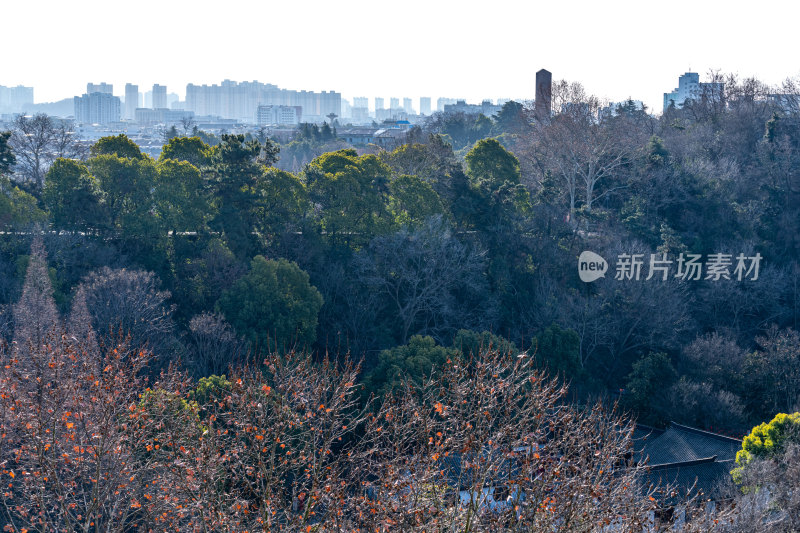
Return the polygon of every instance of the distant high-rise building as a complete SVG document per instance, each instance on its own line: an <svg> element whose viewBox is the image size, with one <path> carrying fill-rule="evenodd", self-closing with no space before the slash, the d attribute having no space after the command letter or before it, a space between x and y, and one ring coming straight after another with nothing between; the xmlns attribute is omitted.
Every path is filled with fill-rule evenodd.
<svg viewBox="0 0 800 533"><path fill-rule="evenodd" d="M312 92L281 89L274 85L256 82L239 82L225 80L219 85L187 85L185 109L193 111L198 115L208 115L234 119L252 124L259 105L298 106L302 108L303 120L311 122L322 122L331 112L341 117L341 94L333 91Z"/></svg>
<svg viewBox="0 0 800 533"><path fill-rule="evenodd" d="M719 101L723 97L724 84L719 82L713 82L707 83L699 81L699 73L687 72L679 77L679 83L677 88L673 91L669 93L664 93L663 111L666 111L673 104L678 108L682 108L687 100L692 100L702 98Z"/></svg>
<svg viewBox="0 0 800 533"><path fill-rule="evenodd" d="M392 118L393 114L390 109L383 108L381 109L376 109L375 114L375 120L378 122L382 122L386 120L390 120Z"/></svg>
<svg viewBox="0 0 800 533"><path fill-rule="evenodd" d="M420 105L420 115L431 115L431 97L421 97L419 107Z"/></svg>
<svg viewBox="0 0 800 533"><path fill-rule="evenodd" d="M175 103L180 101L180 96L176 93L168 93L166 98L167 102L167 108L173 109Z"/></svg>
<svg viewBox="0 0 800 533"><path fill-rule="evenodd" d="M143 108L137 108L134 121L141 125L153 125L158 124L175 125L186 119L190 119L194 117L194 112L183 110L174 110L162 108L157 109Z"/></svg>
<svg viewBox="0 0 800 533"><path fill-rule="evenodd" d="M390 110L400 109L400 102L399 98L391 97L390 100Z"/></svg>
<svg viewBox="0 0 800 533"><path fill-rule="evenodd" d="M352 107L349 102L349 101L345 99L341 99L341 111L340 118L351 118L351 113Z"/></svg>
<svg viewBox="0 0 800 533"><path fill-rule="evenodd" d="M445 111L445 105L453 105L457 103L457 99L441 97L437 99L437 111L441 112Z"/></svg>
<svg viewBox="0 0 800 533"><path fill-rule="evenodd" d="M33 104L33 88L19 85L15 87L10 87L0 86L0 112L7 113L14 113L26 111L26 107Z"/></svg>
<svg viewBox="0 0 800 533"><path fill-rule="evenodd" d="M256 123L261 126L272 125L297 125L302 117L302 109L298 106L270 105L261 105L257 107L256 119Z"/></svg>
<svg viewBox="0 0 800 533"><path fill-rule="evenodd" d="M120 99L107 92L100 92L96 91L91 93L85 94L81 97L74 97L74 112L75 120L80 123L93 124L105 124L113 122L118 122L120 119Z"/></svg>
<svg viewBox="0 0 800 533"><path fill-rule="evenodd" d="M414 111L411 98L403 98L403 109L407 114L411 115L415 114Z"/></svg>
<svg viewBox="0 0 800 533"><path fill-rule="evenodd" d="M369 105L367 97L354 97L353 101L354 103L350 111L350 117L352 123L359 124L369 123Z"/></svg>
<svg viewBox="0 0 800 533"><path fill-rule="evenodd" d="M384 98L380 97L375 97L374 101L375 103L375 111L384 109Z"/></svg>
<svg viewBox="0 0 800 533"><path fill-rule="evenodd" d="M365 107L353 107L351 110L351 119L352 123L357 124L365 124L370 122L369 108Z"/></svg>
<svg viewBox="0 0 800 533"><path fill-rule="evenodd" d="M148 91L146 91L143 96L143 101L144 103L142 107L144 108L151 109L153 108L152 103L152 90Z"/></svg>
<svg viewBox="0 0 800 533"><path fill-rule="evenodd" d="M490 117L496 114L501 110L501 106L494 105L491 100L483 100L480 105L473 104L469 104L464 100L458 100L453 104L445 104L443 112L448 113L482 114L488 117Z"/></svg>
<svg viewBox="0 0 800 533"><path fill-rule="evenodd" d="M106 94L113 94L113 85L103 82L99 84L87 83L87 94L99 93Z"/></svg>
<svg viewBox="0 0 800 533"><path fill-rule="evenodd" d="M536 74L536 89L534 111L534 115L536 119L542 122L549 121L552 114L552 74L545 69L541 69Z"/></svg>
<svg viewBox="0 0 800 533"><path fill-rule="evenodd" d="M134 120L135 116L135 111L139 103L139 96L138 85L127 83L125 87L125 107L124 118L127 120Z"/></svg>
<svg viewBox="0 0 800 533"><path fill-rule="evenodd" d="M167 87L159 84L154 84L152 90L152 109L163 109L168 108L167 101Z"/></svg>

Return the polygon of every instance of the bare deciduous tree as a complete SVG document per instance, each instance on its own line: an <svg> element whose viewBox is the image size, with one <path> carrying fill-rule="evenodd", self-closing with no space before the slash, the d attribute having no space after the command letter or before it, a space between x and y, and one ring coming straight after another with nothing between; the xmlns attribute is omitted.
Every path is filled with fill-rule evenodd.
<svg viewBox="0 0 800 533"><path fill-rule="evenodd" d="M139 376L149 357L146 352L132 351L125 345L118 345L103 354L88 354L61 333L51 335L28 353L35 362L36 373L29 372L29 366L13 360L0 370L0 473L4 485L0 497L0 518L8 531L37 531L124 532L140 526L171 522L169 490L161 481L165 478L156 472L158 457L146 450L147 438L161 421L148 418L139 399L145 387Z"/></svg>
<svg viewBox="0 0 800 533"><path fill-rule="evenodd" d="M461 328L481 328L473 322L480 318L463 312L470 295L486 297L488 292L483 272L485 259L483 252L458 240L442 217L432 217L423 227L416 231L402 230L392 235L373 239L366 253L362 254L359 268L361 279L369 286L387 299L399 321L400 343L406 343L413 334L429 335L442 339L444 333L452 333ZM484 312L491 312L492 306L483 298L479 308ZM460 290L460 301L455 295Z"/></svg>
<svg viewBox="0 0 800 533"><path fill-rule="evenodd" d="M77 291L73 299L71 310L67 322L67 331L74 341L84 348L87 352L94 353L99 353L99 348L95 331L92 325L92 318L87 305L85 287L80 286Z"/></svg>
<svg viewBox="0 0 800 533"><path fill-rule="evenodd" d="M209 313L203 313L192 318L189 325L191 344L189 366L197 376L221 375L229 371L229 367L234 364L239 365L245 354L246 343L236 335L232 328L221 315Z"/></svg>
<svg viewBox="0 0 800 533"><path fill-rule="evenodd" d="M601 531L605 528L623 531L641 531L654 504L649 492L636 481L642 468L630 460L632 427L600 404L581 409L561 404L565 389L536 370L533 360L524 354L518 357L496 351L486 351L471 358L454 358L435 376L420 386L408 385L404 393L387 401L366 426L367 453L358 465L365 495L361 503L358 526L370 531Z"/></svg>
<svg viewBox="0 0 800 533"><path fill-rule="evenodd" d="M768 330L766 336L756 338L759 349L748 355L747 367L747 383L754 391L754 399L760 401L764 413L790 412L800 408L800 334L792 329L779 330L775 325Z"/></svg>
<svg viewBox="0 0 800 533"><path fill-rule="evenodd" d="M265 372L252 369L231 377L230 381L208 381L198 389L203 424L208 426L201 439L180 439L182 448L172 448L176 460L167 475L178 489L174 493L181 506L190 511L186 528L201 531L351 531L352 515L348 512L354 455L349 451L352 445L345 441L360 424L364 413L358 409L355 380L359 371L351 363L337 364L328 360L317 364L306 354L291 353L287 355L268 355L264 362ZM152 442L178 438L155 434Z"/></svg>
<svg viewBox="0 0 800 533"><path fill-rule="evenodd" d="M160 281L152 272L122 269L111 269L106 267L89 275L79 289L84 291L89 312L92 317L94 329L105 343L112 344L121 337L130 336L131 346L135 348L147 348L162 359L172 357L181 350L174 333L174 323L172 317L174 306L168 303L169 292L159 290Z"/></svg>
<svg viewBox="0 0 800 533"><path fill-rule="evenodd" d="M32 348L41 344L46 337L54 333L59 327L60 317L53 298L53 291L49 275L46 254L41 236L37 234L34 238L29 258L29 262L21 297L14 307L14 344L19 352L26 353Z"/></svg>
<svg viewBox="0 0 800 533"><path fill-rule="evenodd" d="M21 177L23 181L29 181L40 187L44 185L45 175L52 162L60 157L84 159L87 154L87 149L80 141L74 131L74 126L72 122L55 119L45 114L37 114L32 116L18 115L13 122L12 133L9 143L13 150L16 157L15 173Z"/></svg>
<svg viewBox="0 0 800 533"><path fill-rule="evenodd" d="M683 530L689 532L738 533L744 531L760 533L792 533L800 530L800 493L797 489L800 484L800 446L796 441L789 444L774 457L754 459L744 467L741 473L741 485L731 488L736 492L736 497L717 506L714 512L696 513L695 519L688 522Z"/></svg>
<svg viewBox="0 0 800 533"><path fill-rule="evenodd" d="M192 132L195 126L196 126L196 122L193 117L188 116L184 116L180 121L181 126L183 130L184 136L188 136L190 132Z"/></svg>

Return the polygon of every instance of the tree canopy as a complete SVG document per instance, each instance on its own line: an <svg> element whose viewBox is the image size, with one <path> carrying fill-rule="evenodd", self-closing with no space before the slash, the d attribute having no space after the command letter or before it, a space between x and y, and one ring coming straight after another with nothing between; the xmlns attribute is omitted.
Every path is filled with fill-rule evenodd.
<svg viewBox="0 0 800 533"><path fill-rule="evenodd" d="M309 276L294 263L284 259L268 260L261 256L256 256L251 263L249 272L241 278L227 291L222 294L217 306L238 333L262 349L288 350L296 346L308 346L316 340L318 314L323 302L322 296L309 282Z"/></svg>

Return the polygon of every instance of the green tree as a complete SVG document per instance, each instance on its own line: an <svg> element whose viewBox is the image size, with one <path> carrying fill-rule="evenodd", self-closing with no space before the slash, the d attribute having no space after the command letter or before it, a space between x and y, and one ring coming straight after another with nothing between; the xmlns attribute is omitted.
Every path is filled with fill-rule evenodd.
<svg viewBox="0 0 800 533"><path fill-rule="evenodd" d="M797 493L800 482L800 413L789 414L780 413L769 422L755 427L744 439L736 458L737 467L731 471L734 480L739 486L741 491L731 507L730 520L726 516L720 517L720 524L724 521L736 525L736 531L800 532L800 500Z"/></svg>
<svg viewBox="0 0 800 533"><path fill-rule="evenodd" d="M372 394L382 396L392 391L398 390L406 379L410 380L418 388L438 368L444 365L448 360L458 354L458 350L454 348L446 348L437 344L431 336L414 335L409 340L407 344L380 352L377 365L364 378L365 396Z"/></svg>
<svg viewBox="0 0 800 533"><path fill-rule="evenodd" d="M196 167L201 168L210 163L214 150L199 137L183 137L179 136L171 139L162 149L159 159L161 161L168 159L172 159L178 161L184 161L190 163Z"/></svg>
<svg viewBox="0 0 800 533"><path fill-rule="evenodd" d="M100 138L91 148L90 152L92 157L103 155L115 155L121 158L141 159L145 157L136 143L135 143L123 133L116 136L108 136Z"/></svg>
<svg viewBox="0 0 800 533"><path fill-rule="evenodd" d="M170 140L179 136L179 134L176 126L174 124L167 129L163 131L163 137L165 142L168 142Z"/></svg>
<svg viewBox="0 0 800 533"><path fill-rule="evenodd" d="M519 162L515 156L509 152L494 138L480 140L464 158L467 165L467 173L473 185L493 191L498 189L507 182L515 185L520 183L520 169Z"/></svg>
<svg viewBox="0 0 800 533"><path fill-rule="evenodd" d="M659 168L667 164L669 159L669 153L665 147L663 139L655 135L652 135L648 142L647 149L647 164L652 168Z"/></svg>
<svg viewBox="0 0 800 533"><path fill-rule="evenodd" d="M258 195L256 206L257 228L259 232L267 241L271 241L288 231L301 229L303 220L308 210L308 192L303 182L294 174L275 168L270 168L262 174L257 183L256 188Z"/></svg>
<svg viewBox="0 0 800 533"><path fill-rule="evenodd" d="M742 448L737 454L736 460L738 467L743 467L755 459L769 459L781 455L786 446L791 442L800 444L800 411L792 414L779 413L768 423L762 423L754 427L750 433L743 439Z"/></svg>
<svg viewBox="0 0 800 533"><path fill-rule="evenodd" d="M256 211L259 198L258 185L266 166L272 165L277 159L277 148L270 142L263 145L256 140L246 141L244 135L232 135L224 134L221 143L216 148L208 173L217 204L217 214L212 222L212 228L222 231L231 249L239 257L248 257L258 245L252 231L256 225Z"/></svg>
<svg viewBox="0 0 800 533"><path fill-rule="evenodd" d="M204 181L199 170L193 165L185 161L170 159L163 159L158 162L156 166L157 173L153 196L155 208L160 224L165 231L194 232L203 231L206 222L211 216L211 207L206 194Z"/></svg>
<svg viewBox="0 0 800 533"><path fill-rule="evenodd" d="M190 400L200 406L206 406L224 399L225 395L229 393L232 387L231 381L227 380L225 373L221 375L211 375L207 377L202 377L198 380L197 385L194 389L189 392L188 396ZM205 413L201 410L201 415Z"/></svg>
<svg viewBox="0 0 800 533"><path fill-rule="evenodd" d="M406 226L415 227L422 223L431 216L443 214L445 208L439 196L431 186L417 176L402 175L392 180L389 186L390 196L388 208L394 219L395 224L399 227Z"/></svg>
<svg viewBox="0 0 800 533"><path fill-rule="evenodd" d="M553 324L538 334L534 340L537 360L543 364L550 373L558 375L568 379L573 379L581 373L580 352L580 338L574 330L561 328L557 325Z"/></svg>
<svg viewBox="0 0 800 533"><path fill-rule="evenodd" d="M235 282L247 272L247 265L240 262L233 253L226 245L224 241L218 238L212 238L197 257L188 257L177 264L177 284L175 288L175 298L179 303L178 312L184 311L190 315L184 318L188 321L191 316L202 310L212 310L224 291L230 289Z"/></svg>
<svg viewBox="0 0 800 533"><path fill-rule="evenodd" d="M104 154L89 159L88 165L92 175L96 177L104 194L110 218L111 229L121 235L130 238L145 240L153 238L159 240L156 235L158 228L154 210L152 193L156 184L157 173L155 162L147 156L131 158Z"/></svg>
<svg viewBox="0 0 800 533"><path fill-rule="evenodd" d="M389 219L386 207L391 170L375 156L367 155L359 157L353 148L327 153L313 160L306 169L305 176L311 200L322 207L321 220L322 228L331 239L345 238L349 242L367 242L373 236L382 232L389 227Z"/></svg>
<svg viewBox="0 0 800 533"><path fill-rule="evenodd" d="M427 122L426 126L431 132L443 135L452 141L453 146L459 150L479 140L489 136L493 127L492 120L482 114L469 114L461 112L454 113L437 113Z"/></svg>
<svg viewBox="0 0 800 533"><path fill-rule="evenodd" d="M664 352L649 354L633 364L633 368L627 379L627 383L625 389L624 404L638 413L643 421L654 423L665 423L663 409L667 403L666 394L668 389L676 380L678 376L669 358Z"/></svg>
<svg viewBox="0 0 800 533"><path fill-rule="evenodd" d="M294 346L312 343L316 338L318 315L323 303L322 295L309 282L309 276L294 263L283 259L269 260L257 255L252 261L250 271L236 282L230 290L224 292L217 305L219 310L238 333L260 347L284 350Z"/></svg>
<svg viewBox="0 0 800 533"><path fill-rule="evenodd" d="M433 183L439 179L441 174L445 173L448 167L455 163L455 157L451 146L445 142L440 135L430 135L426 144L416 143L403 144L390 152L386 151L380 152L379 157L393 169L396 175L409 175L418 176L428 183Z"/></svg>
<svg viewBox="0 0 800 533"><path fill-rule="evenodd" d="M332 140L336 137L335 132L328 123L324 123L320 129L320 140L324 142Z"/></svg>
<svg viewBox="0 0 800 533"><path fill-rule="evenodd" d="M487 331L479 332L471 330L461 329L455 335L453 341L453 347L467 356L471 355L476 357L480 353L489 350L495 350L508 355L516 355L519 351L514 343L504 338Z"/></svg>
<svg viewBox="0 0 800 533"><path fill-rule="evenodd" d="M532 209L529 191L520 182L520 162L495 139L485 139L478 142L466 156L468 182L461 182L452 206L459 219L469 227L475 229L487 248L490 261L488 274L496 294L500 295L502 313L511 314L517 305L518 287L529 283L525 278L531 267L532 256L523 252L531 245L520 236L529 231L528 222Z"/></svg>
<svg viewBox="0 0 800 533"><path fill-rule="evenodd" d="M476 117L475 121L471 127L470 136L470 140L478 140L483 139L489 136L493 127L493 123L492 120L481 113Z"/></svg>
<svg viewBox="0 0 800 533"><path fill-rule="evenodd" d="M58 158L46 173L42 198L56 228L61 229L84 231L101 226L105 221L105 206L98 180L92 175L84 164L75 160Z"/></svg>
<svg viewBox="0 0 800 533"><path fill-rule="evenodd" d="M25 226L37 222L44 222L46 219L46 214L40 210L37 204L36 198L21 189L14 184L7 178L0 176L0 227L6 228L19 227Z"/></svg>
<svg viewBox="0 0 800 533"><path fill-rule="evenodd" d="M523 133L529 129L530 125L525 117L523 104L513 101L508 101L503 105L501 109L494 118L495 124L495 129L498 134L505 133L519 134Z"/></svg>

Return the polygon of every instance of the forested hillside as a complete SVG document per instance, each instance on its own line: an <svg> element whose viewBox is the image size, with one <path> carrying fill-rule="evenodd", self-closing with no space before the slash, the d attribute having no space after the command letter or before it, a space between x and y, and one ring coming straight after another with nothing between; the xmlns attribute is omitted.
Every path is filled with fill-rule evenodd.
<svg viewBox="0 0 800 533"><path fill-rule="evenodd" d="M655 118L630 102L598 115L599 105L576 85L559 86L560 113L540 123L524 105L509 101L497 116L437 114L392 150L344 147L332 128L303 127L298 138L286 145L245 135L174 136L155 161L124 135L102 138L87 154L52 145L25 148L14 131L0 135L0 332L4 428L15 428L16 464L40 468L54 445L76 469L96 434L108 435L105 487L124 486L125 517L96 507L91 517L121 524L158 523L138 510L152 491L177 492L147 510L177 528L226 520L264 524L278 511L287 523L313 524L337 509L349 520L378 512L365 528L409 519L396 508L398 492L382 493L381 483L405 483L408 457L431 462L411 492L418 502L439 501L437 467L450 454L530 447L543 439L558 443L560 456L590 461L569 482L606 494L605 504L591 512L576 504L548 522L534 511L528 524L558 524L576 517L607 525L631 502L632 486L607 475L626 455L630 437L623 413L659 428L670 421L741 437L754 425L800 407L800 116L790 100L769 98L770 89L755 81L729 78L724 99L704 98ZM82 436L47 430L48 418L27 427L49 408L72 430L72 412L97 425L120 418L117 407L130 408L131 423L102 428L81 424ZM308 492L326 503L312 503L303 490L264 501L252 497L308 474L310 458L318 458ZM578 256L590 250L609 262L604 276L588 284L578 276ZM267 456L288 444L296 455L255 474ZM53 494L27 477L20 493L6 492L6 503L23 494ZM602 465L569 446L574 442L595 442ZM692 255L707 261L697 275L680 274ZM348 500L358 479L372 480L364 499ZM561 488L569 499L582 495L555 480L542 494ZM148 489L148 471L174 474ZM634 257L641 258L641 276L619 265ZM62 508L42 519L65 520L72 511ZM264 401L286 418L263 417ZM602 427L615 428L611 440L595 435ZM493 420L479 439L482 412ZM199 477L177 451L195 458ZM145 457L128 445L148 442ZM647 512L647 497L629 513ZM504 459L481 468L504 469ZM615 401L621 406L615 415L605 409ZM443 519L420 515L418 524ZM218 515L194 515L207 507ZM428 413L421 430L419 408ZM42 499L39 510L57 503Z"/></svg>
<svg viewBox="0 0 800 533"><path fill-rule="evenodd" d="M10 343L14 324L12 305L19 298L32 234L43 233L56 302L65 311L77 293L85 293L94 328L103 336L121 327L138 344L152 348L163 363L180 360L197 377L221 372L234 360L267 349L307 348L315 353L362 357L364 382L375 392L406 371L419 378L447 352L486 332L508 340L514 349L535 353L539 364L569 382L574 399L613 394L648 423L674 421L740 434L757 421L796 407L800 393L798 362L800 183L798 115L786 102L767 99L768 89L755 80L729 81L724 105L713 99L694 102L656 118L630 104L597 118L597 103L574 87L562 87L563 110L547 123L537 123L522 105L510 101L494 120L480 115L437 115L392 151L340 149L313 157L297 174L276 168L285 153L330 148L333 132L308 127L288 146L242 136L194 137L173 137L157 161L146 156L124 136L103 138L81 159L57 159L47 166L42 187L18 172L31 157L4 141L0 222L3 226L0 334ZM677 257L681 254L762 256L758 279L614 279L614 258L625 253ZM575 259L584 250L592 250L612 262L605 277L591 284L579 281Z"/></svg>

